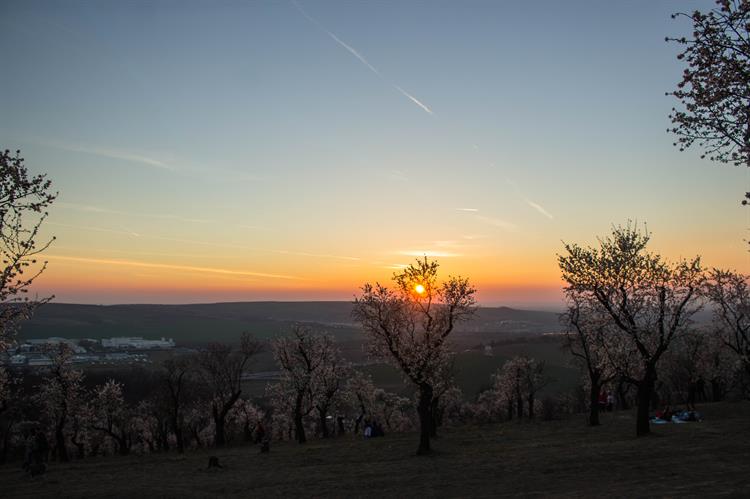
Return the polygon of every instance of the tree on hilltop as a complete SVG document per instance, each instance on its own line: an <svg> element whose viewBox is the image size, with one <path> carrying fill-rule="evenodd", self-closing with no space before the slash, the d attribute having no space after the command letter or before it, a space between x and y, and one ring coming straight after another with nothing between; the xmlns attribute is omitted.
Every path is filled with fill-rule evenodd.
<svg viewBox="0 0 750 499"><path fill-rule="evenodd" d="M247 333L242 333L239 348L235 348L230 345L219 343L209 344L207 348L199 353L196 360L198 371L209 388L210 396L211 415L214 423L214 442L216 446L223 446L226 442L226 434L225 429L228 414L240 397L242 390L242 376L248 363L262 350L262 344Z"/></svg>
<svg viewBox="0 0 750 499"><path fill-rule="evenodd" d="M468 319L475 311L475 290L466 278L450 277L446 282L438 283L438 263L425 257L393 276L395 286L392 290L378 283L363 285L361 296L355 299L353 313L355 320L361 324L367 337L370 353L395 365L418 390L418 410L420 426L420 439L417 455L431 453L430 434L433 422L432 412L436 386L440 382L445 365L450 361L451 355L447 345L447 338L459 322Z"/></svg>
<svg viewBox="0 0 750 499"><path fill-rule="evenodd" d="M611 235L599 240L599 248L583 247L576 244L565 244L565 254L557 256L563 279L567 284L565 290L566 294L574 294L598 315L607 317L610 327L604 340L607 347L612 350L609 358L624 359L628 362L618 366L622 376L637 387L637 417L636 434L641 436L649 433L649 407L657 379L657 365L673 340L691 327L691 317L701 308L700 291L705 277L698 258L670 263L646 249L651 236L630 223L626 226L614 227ZM631 362L634 355L638 362Z"/></svg>

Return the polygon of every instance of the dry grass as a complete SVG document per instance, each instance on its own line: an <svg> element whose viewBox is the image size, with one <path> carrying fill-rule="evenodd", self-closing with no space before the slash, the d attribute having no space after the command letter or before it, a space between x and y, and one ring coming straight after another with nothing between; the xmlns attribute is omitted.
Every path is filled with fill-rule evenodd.
<svg viewBox="0 0 750 499"><path fill-rule="evenodd" d="M270 454L260 454L255 446L186 453L185 457L174 454L91 459L64 465L52 464L46 476L31 479L14 466L0 468L0 496L7 497L262 497L285 496L324 497L397 496L498 497L514 495L549 497L663 497L750 496L750 403L723 403L702 408L708 418L702 423L656 426L652 437L635 439L632 414L622 413L606 414L601 428L587 428L580 417L564 422L509 424L467 428L446 429L435 443L436 455L415 458L416 435L392 435L369 441L343 438L329 441L313 441L302 447L294 444L275 444ZM205 469L209 455L217 455L226 469L211 471Z"/></svg>

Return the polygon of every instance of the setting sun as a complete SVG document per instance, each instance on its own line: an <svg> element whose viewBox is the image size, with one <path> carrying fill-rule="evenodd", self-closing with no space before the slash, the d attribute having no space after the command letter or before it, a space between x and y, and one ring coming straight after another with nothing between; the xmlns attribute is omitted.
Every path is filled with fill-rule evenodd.
<svg viewBox="0 0 750 499"><path fill-rule="evenodd" d="M422 294L425 292L425 287L421 284L416 284L414 288L416 293L421 295Z"/></svg>

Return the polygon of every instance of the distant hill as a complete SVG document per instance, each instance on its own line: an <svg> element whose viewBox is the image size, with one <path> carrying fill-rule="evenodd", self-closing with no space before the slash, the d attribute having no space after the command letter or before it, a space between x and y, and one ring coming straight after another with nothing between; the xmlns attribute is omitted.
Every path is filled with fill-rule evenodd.
<svg viewBox="0 0 750 499"><path fill-rule="evenodd" d="M293 322L314 323L325 327L341 341L359 338L358 327L351 318L352 302L321 301L317 302L243 302L178 305L88 305L52 303L41 307L32 319L22 324L20 338L43 338L54 336L73 338L98 338L116 336L142 336L148 338L170 337L179 343L195 343L236 340L241 332L249 331L260 337L273 337L288 331ZM482 307L471 321L461 324L456 332L475 333L542 333L560 330L558 313L523 310L502 307Z"/></svg>

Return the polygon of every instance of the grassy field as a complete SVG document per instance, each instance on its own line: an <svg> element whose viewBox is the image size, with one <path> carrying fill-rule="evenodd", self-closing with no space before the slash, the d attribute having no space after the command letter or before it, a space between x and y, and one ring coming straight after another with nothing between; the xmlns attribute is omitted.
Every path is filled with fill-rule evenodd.
<svg viewBox="0 0 750 499"><path fill-rule="evenodd" d="M6 497L261 497L291 496L314 497L404 497L408 496L475 497L533 496L540 497L750 497L750 403L721 403L698 408L707 416L703 423L656 426L652 437L635 439L631 413L604 414L603 427L587 428L581 415L567 421L539 423L512 423L480 427L445 429L434 444L437 453L428 457L414 457L416 434L391 435L368 441L352 437L310 442L304 446L288 443L274 445L270 454L260 454L256 447L236 447L218 450L192 452L182 456L174 454L90 459L65 465L52 464L47 475L32 480L13 465L0 468L1 496ZM205 469L209 455L217 455L226 468L212 471Z"/></svg>

